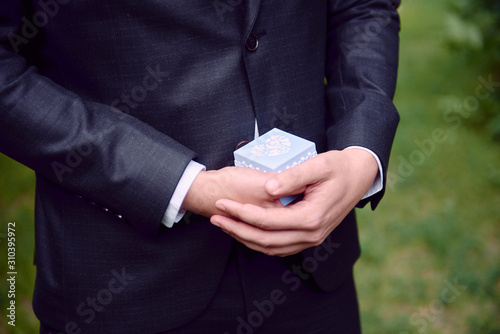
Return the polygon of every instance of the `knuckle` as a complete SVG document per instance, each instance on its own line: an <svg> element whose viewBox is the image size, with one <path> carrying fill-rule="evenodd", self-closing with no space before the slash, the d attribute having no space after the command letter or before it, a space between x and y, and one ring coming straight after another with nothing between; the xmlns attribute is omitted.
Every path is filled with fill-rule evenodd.
<svg viewBox="0 0 500 334"><path fill-rule="evenodd" d="M267 249L266 249L264 253L269 256L277 256L277 255L279 256L277 251L275 249L271 248Z"/></svg>
<svg viewBox="0 0 500 334"><path fill-rule="evenodd" d="M321 217L314 215L316 216L312 216L306 225L306 229L309 231L314 232L320 229L322 225L322 221Z"/></svg>
<svg viewBox="0 0 500 334"><path fill-rule="evenodd" d="M323 172L330 171L332 167L331 162L328 160L330 159L317 159L316 161L316 165L317 171L322 173Z"/></svg>
<svg viewBox="0 0 500 334"><path fill-rule="evenodd" d="M271 246L269 241L265 239L258 241L258 245L263 248L267 250L265 251L272 251Z"/></svg>
<svg viewBox="0 0 500 334"><path fill-rule="evenodd" d="M262 229L268 229L269 225L267 221L266 221L264 217L257 217L255 220L254 225L259 228Z"/></svg>
<svg viewBox="0 0 500 334"><path fill-rule="evenodd" d="M251 212L251 208L250 208L249 204L245 203L242 206L242 211L245 212Z"/></svg>
<svg viewBox="0 0 500 334"><path fill-rule="evenodd" d="M311 234L308 241L310 241L308 242L314 246L317 246L321 244L325 238L324 237L323 233L317 232Z"/></svg>
<svg viewBox="0 0 500 334"><path fill-rule="evenodd" d="M269 256L281 256L280 248L274 246L272 241L268 238L264 238L260 240L257 243L259 249L257 250Z"/></svg>

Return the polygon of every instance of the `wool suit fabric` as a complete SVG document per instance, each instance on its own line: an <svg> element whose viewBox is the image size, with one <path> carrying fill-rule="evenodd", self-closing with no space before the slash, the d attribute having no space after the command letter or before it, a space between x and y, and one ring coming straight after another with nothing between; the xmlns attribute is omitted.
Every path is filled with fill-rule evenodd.
<svg viewBox="0 0 500 334"><path fill-rule="evenodd" d="M224 274L234 239L210 224L207 218L192 214L169 230L160 223L176 186L189 161L194 160L213 170L232 164L232 152L239 141L253 139L255 119L262 134L275 126L315 142L319 153L355 145L368 148L379 157L385 175L399 116L392 102L397 77L399 20L396 0L278 1L246 1L16 0L0 3L0 151L36 171L35 226L35 263L37 271L33 305L36 314L43 323L63 331L80 329L84 332L126 333L167 331L186 324L202 313L213 297ZM318 291L333 291L348 278L360 253L355 218L352 212L330 235L326 243L285 260L288 266L316 256L332 244L339 245L311 271L311 279ZM273 261L281 261L246 249L238 262L244 284ZM374 209L383 195L383 191L359 203L363 207L369 201ZM249 38L259 42L256 51L246 47Z"/></svg>

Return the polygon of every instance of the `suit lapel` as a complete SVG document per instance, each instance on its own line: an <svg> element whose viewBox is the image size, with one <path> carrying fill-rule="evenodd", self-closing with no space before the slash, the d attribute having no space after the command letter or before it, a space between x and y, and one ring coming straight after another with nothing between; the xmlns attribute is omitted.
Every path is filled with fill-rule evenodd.
<svg viewBox="0 0 500 334"><path fill-rule="evenodd" d="M245 37L244 43L245 43L254 25L260 8L261 2L261 0L253 0L251 1L245 1L241 4L246 7L244 25L245 23L244 30L244 34L245 32L244 39Z"/></svg>

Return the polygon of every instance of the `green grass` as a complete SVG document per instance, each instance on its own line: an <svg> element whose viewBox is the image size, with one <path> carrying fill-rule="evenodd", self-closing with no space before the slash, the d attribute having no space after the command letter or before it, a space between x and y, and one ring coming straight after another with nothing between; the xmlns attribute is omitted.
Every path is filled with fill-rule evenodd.
<svg viewBox="0 0 500 334"><path fill-rule="evenodd" d="M35 268L33 264L34 244L34 215L33 211L34 197L34 174L31 170L0 154L0 275L0 322L0 333L37 333L39 324L32 311L31 302L35 276ZM16 293L15 297L16 305L16 327L6 324L10 319L6 318L7 308L10 301L8 297L8 287L6 283L7 263L7 236L8 222L15 222L16 254Z"/></svg>
<svg viewBox="0 0 500 334"><path fill-rule="evenodd" d="M462 102L469 96L474 96L479 74L485 77L490 73L477 73L474 68L462 66L459 59L444 46L445 28L443 15L447 9L447 1L434 1L408 0L402 5L401 60L398 89L395 102L401 114L401 121L396 138L389 170L392 177L384 199L374 213L368 209L358 210L362 256L355 269L364 333L439 333L468 334L477 333L492 334L500 331L500 146L481 133L467 126L466 118L456 130L443 117L451 101ZM33 264L33 195L34 173L0 154L0 268L6 268L6 243L5 236L8 221L17 221L17 319L15 328L6 325L7 286L3 282L0 286L0 333L37 333L38 323L31 310L31 300L35 270ZM446 130L446 140L436 143L434 149L413 165L413 170L402 176L399 170L402 160L409 161L422 151L415 142L429 140L436 129ZM457 293L449 295L448 284L456 284ZM5 269L0 271L0 281L5 282Z"/></svg>
<svg viewBox="0 0 500 334"><path fill-rule="evenodd" d="M461 124L456 128L443 117L451 102L463 102L470 96L474 96L479 74L485 77L490 73L478 73L472 68L464 68L444 44L446 30L443 15L447 8L446 2L408 1L402 6L401 59L398 90L395 102L402 116L391 158L390 172L393 176L385 198L375 212L358 210L360 232L363 254L355 269L364 333L500 333L500 147L486 136L466 127L467 117L460 118ZM440 140L427 155L416 153L423 150L415 143L431 139L436 128L444 131L446 140ZM447 282L455 284L461 288L454 299L447 295ZM400 170L403 161L410 163L413 170Z"/></svg>

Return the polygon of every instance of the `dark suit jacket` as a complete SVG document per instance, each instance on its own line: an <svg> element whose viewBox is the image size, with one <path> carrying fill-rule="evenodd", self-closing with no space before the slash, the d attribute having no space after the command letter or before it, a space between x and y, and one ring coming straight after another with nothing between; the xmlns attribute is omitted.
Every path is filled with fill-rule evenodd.
<svg viewBox="0 0 500 334"><path fill-rule="evenodd" d="M202 217L193 215L170 230L160 224L173 191L188 162L193 159L214 170L232 163L232 152L239 141L253 139L255 118L261 134L275 126L315 142L319 152L355 145L369 148L379 156L385 173L399 116L392 102L396 82L399 21L393 0L282 1L245 1L13 0L0 4L0 151L36 171L36 285L33 300L35 313L45 324L71 332L151 332L169 329L191 320L207 305L221 278L233 240ZM332 234L329 240L341 245L314 273L315 282L324 290L333 290L351 269L359 254L355 219L352 213ZM382 196L381 192L370 199L374 208ZM304 256L314 256L314 248L303 252Z"/></svg>

